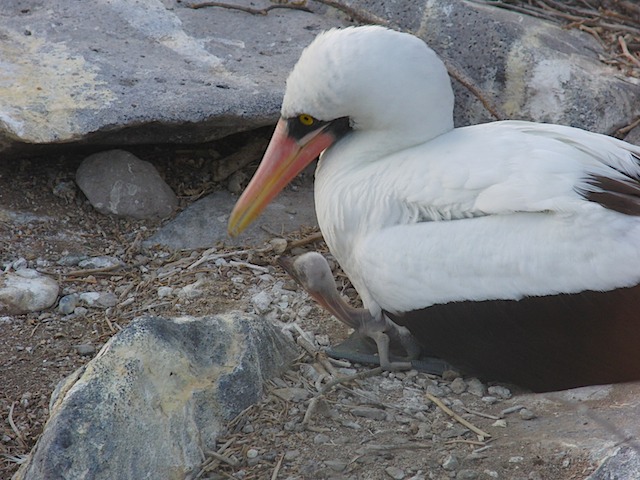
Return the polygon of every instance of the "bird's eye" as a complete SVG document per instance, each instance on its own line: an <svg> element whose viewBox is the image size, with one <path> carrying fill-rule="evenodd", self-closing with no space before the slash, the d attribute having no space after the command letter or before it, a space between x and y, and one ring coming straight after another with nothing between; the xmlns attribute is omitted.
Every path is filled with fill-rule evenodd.
<svg viewBox="0 0 640 480"><path fill-rule="evenodd" d="M302 114L298 116L298 119L301 124L305 126L310 126L314 124L315 120L311 115L306 114Z"/></svg>

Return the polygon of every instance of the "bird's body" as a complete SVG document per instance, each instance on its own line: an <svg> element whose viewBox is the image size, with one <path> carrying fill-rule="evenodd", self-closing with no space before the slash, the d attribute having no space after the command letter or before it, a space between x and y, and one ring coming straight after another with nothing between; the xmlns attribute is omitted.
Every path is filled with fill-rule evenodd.
<svg viewBox="0 0 640 480"><path fill-rule="evenodd" d="M258 215L242 202L266 202L322 150L316 174L315 199L319 225L330 250L349 277L374 318L384 313L405 326L439 354L478 368L479 373L518 383L517 368L506 375L490 365L512 361L527 369L535 369L535 356L555 354L554 362L568 356L597 358L598 337L610 339L601 346L627 352L624 357L599 353L609 372L623 360L633 366L623 379L640 378L640 348L634 356L626 346L640 343L640 297L637 293L640 277L640 147L575 128L518 121L506 121L453 129L453 94L444 65L420 39L374 26L332 30L319 36L305 51L288 79L281 119L264 161L230 219L230 232ZM481 351L465 357L463 350L473 347L472 337L483 337L489 347L501 341L513 342L515 351L530 352L526 358L489 358L483 365ZM583 322L591 336L572 351L571 335ZM610 380L610 373L579 376L578 384ZM542 347L545 334L564 336L547 351ZM572 386L570 370L553 387ZM552 363L532 375L541 378L554 369ZM455 336L463 337L463 349L445 346L456 343ZM465 334L465 327L474 321L478 323ZM514 330L499 328L513 322ZM526 381L533 388L548 388ZM264 183L268 176L278 179Z"/></svg>

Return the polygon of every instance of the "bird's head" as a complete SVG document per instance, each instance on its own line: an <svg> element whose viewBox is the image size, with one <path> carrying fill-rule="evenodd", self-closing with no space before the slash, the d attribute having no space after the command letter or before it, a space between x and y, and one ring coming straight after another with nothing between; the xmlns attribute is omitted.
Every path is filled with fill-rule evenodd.
<svg viewBox="0 0 640 480"><path fill-rule="evenodd" d="M426 141L452 128L453 95L446 68L431 49L421 40L411 35L375 26L366 26L331 30L321 33L305 50L288 78L279 122L259 168L231 214L228 229L230 235L235 236L247 227L288 183L325 150L352 132L372 132L382 137L393 139L399 149Z"/></svg>

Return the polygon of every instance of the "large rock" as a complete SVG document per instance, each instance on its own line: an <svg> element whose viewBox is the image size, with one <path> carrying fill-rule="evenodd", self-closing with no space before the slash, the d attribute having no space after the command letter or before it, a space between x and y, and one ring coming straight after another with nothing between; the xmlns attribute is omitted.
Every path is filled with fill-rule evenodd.
<svg viewBox="0 0 640 480"><path fill-rule="evenodd" d="M191 9L176 0L103 0L89 3L72 0L5 0L0 3L0 59L0 151L9 147L77 141L122 145L136 143L189 143L206 141L274 122L278 114L285 76L305 44L309 43L318 31L342 23L338 20L294 10L275 10L264 16L223 8ZM270 5L269 0L259 0L255 7Z"/></svg>
<svg viewBox="0 0 640 480"><path fill-rule="evenodd" d="M286 77L302 50L319 31L346 23L343 16L315 2L307 3L314 13L291 9L273 9L266 15L252 15L242 11L216 7L194 10L175 0L104 0L89 3L70 0L0 1L0 59L0 150L26 148L30 144L73 142L109 144L174 143L203 142L275 122L278 115ZM602 48L589 34L467 0L423 0L419 2L381 2L377 0L344 0L362 19L373 15L424 38L441 55L458 66L508 117L563 123L607 133L631 122L640 112L638 83L599 61ZM458 126L493 119L472 94L456 83ZM254 9L273 5L267 0L259 0L251 4Z"/></svg>
<svg viewBox="0 0 640 480"><path fill-rule="evenodd" d="M264 380L282 371L295 356L295 349L269 322L237 313L200 318L186 317L171 319L152 317L140 318L110 340L90 363L65 380L53 394L50 407L51 416L27 463L20 470L14 478L25 480L63 479L106 480L174 479L193 478L203 460L203 451L215 450L216 440L227 422L260 398Z"/></svg>

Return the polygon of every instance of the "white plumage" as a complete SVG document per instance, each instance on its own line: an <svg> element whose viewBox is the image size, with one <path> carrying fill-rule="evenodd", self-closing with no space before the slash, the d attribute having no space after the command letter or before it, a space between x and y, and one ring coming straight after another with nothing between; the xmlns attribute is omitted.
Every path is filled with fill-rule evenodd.
<svg viewBox="0 0 640 480"><path fill-rule="evenodd" d="M237 232L258 214L245 206L263 190L284 188L263 182L273 164L288 175L300 171L301 157L307 163L324 149L316 170L315 199L319 225L329 248L354 285L374 319L386 312L395 319L420 310L427 325L436 305L487 305L487 301L509 301L540 297L565 299L581 292L606 292L638 286L640 275L640 147L613 138L570 127L518 121L504 121L453 129L453 94L445 66L422 41L410 35L372 26L332 30L320 35L304 52L288 79L279 126L259 170L231 216L230 232ZM628 320L629 308L615 318ZM515 302L507 308L520 305L531 308L531 303ZM286 155L278 150L287 137ZM421 340L429 336L425 325ZM544 315L551 311L545 303ZM475 321L471 313L465 321Z"/></svg>

